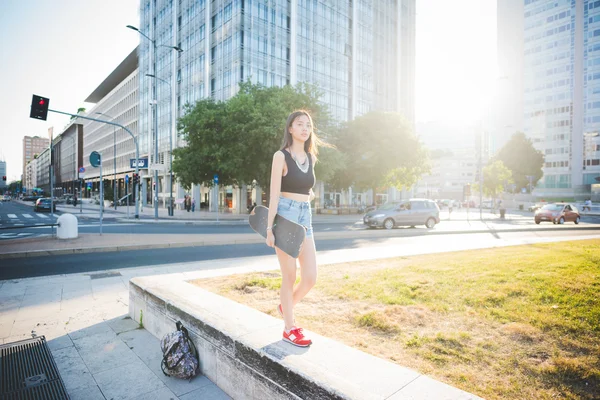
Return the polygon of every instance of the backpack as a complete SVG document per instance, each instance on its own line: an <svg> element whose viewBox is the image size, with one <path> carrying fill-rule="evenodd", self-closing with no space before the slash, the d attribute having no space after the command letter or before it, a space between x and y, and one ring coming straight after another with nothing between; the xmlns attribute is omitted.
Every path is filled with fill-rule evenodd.
<svg viewBox="0 0 600 400"><path fill-rule="evenodd" d="M198 352L194 344L190 339L187 329L182 325L180 321L176 322L177 331L165 335L161 341L161 349L163 354L163 358L161 362L161 369L165 375L185 379L190 379L196 375L199 367L199 359Z"/></svg>

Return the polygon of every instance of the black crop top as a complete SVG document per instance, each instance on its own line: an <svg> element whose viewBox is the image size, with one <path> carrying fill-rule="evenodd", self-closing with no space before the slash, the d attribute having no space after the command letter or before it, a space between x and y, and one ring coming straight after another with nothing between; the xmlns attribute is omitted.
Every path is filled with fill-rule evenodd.
<svg viewBox="0 0 600 400"><path fill-rule="evenodd" d="M310 189L315 185L315 177L312 162L312 157L310 153L306 153L309 160L309 167L307 172L305 173L301 171L295 161L287 150L281 150L284 154L287 167L287 175L282 176L281 185L281 192L295 193L299 194L310 195Z"/></svg>

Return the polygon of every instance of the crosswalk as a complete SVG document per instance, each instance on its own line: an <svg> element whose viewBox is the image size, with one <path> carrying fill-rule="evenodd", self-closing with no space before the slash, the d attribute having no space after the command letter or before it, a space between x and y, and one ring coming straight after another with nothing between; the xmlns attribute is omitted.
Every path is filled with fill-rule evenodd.
<svg viewBox="0 0 600 400"><path fill-rule="evenodd" d="M56 222L57 217L55 214L54 218L49 214L37 213L31 212L19 214L12 213L4 214L0 214L0 226L29 226L42 225Z"/></svg>

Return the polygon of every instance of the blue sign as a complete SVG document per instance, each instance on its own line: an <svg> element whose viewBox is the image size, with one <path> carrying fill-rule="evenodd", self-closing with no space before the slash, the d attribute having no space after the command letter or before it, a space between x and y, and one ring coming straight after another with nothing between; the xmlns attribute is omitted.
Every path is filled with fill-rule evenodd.
<svg viewBox="0 0 600 400"><path fill-rule="evenodd" d="M80 167L79 169L79 173L84 173L85 172L85 168L84 167Z"/></svg>
<svg viewBox="0 0 600 400"><path fill-rule="evenodd" d="M139 158L138 161L137 165L139 169L148 169L148 158ZM130 168L135 169L136 165L136 160L137 159L133 158L131 159L130 160Z"/></svg>
<svg viewBox="0 0 600 400"><path fill-rule="evenodd" d="M125 175L125 182L128 183L129 181L129 176L127 175Z"/></svg>
<svg viewBox="0 0 600 400"><path fill-rule="evenodd" d="M214 183L217 184L219 183L219 178L217 174L215 174L214 177Z"/></svg>
<svg viewBox="0 0 600 400"><path fill-rule="evenodd" d="M87 185L88 188L91 188L92 186L92 182L88 182Z"/></svg>
<svg viewBox="0 0 600 400"><path fill-rule="evenodd" d="M24 186L22 189L22 193L26 193L26 189Z"/></svg>

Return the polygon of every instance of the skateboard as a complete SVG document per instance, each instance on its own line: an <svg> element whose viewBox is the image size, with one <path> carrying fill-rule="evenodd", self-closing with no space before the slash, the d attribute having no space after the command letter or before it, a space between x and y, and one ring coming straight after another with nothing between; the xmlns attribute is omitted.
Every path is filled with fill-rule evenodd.
<svg viewBox="0 0 600 400"><path fill-rule="evenodd" d="M297 258L299 254L306 235L306 230L303 226L289 220L279 215L276 215L273 226L273 233L275 237L275 246L293 258ZM249 224L253 230L265 238L267 236L266 232L268 215L268 208L263 206L256 206L249 217Z"/></svg>

